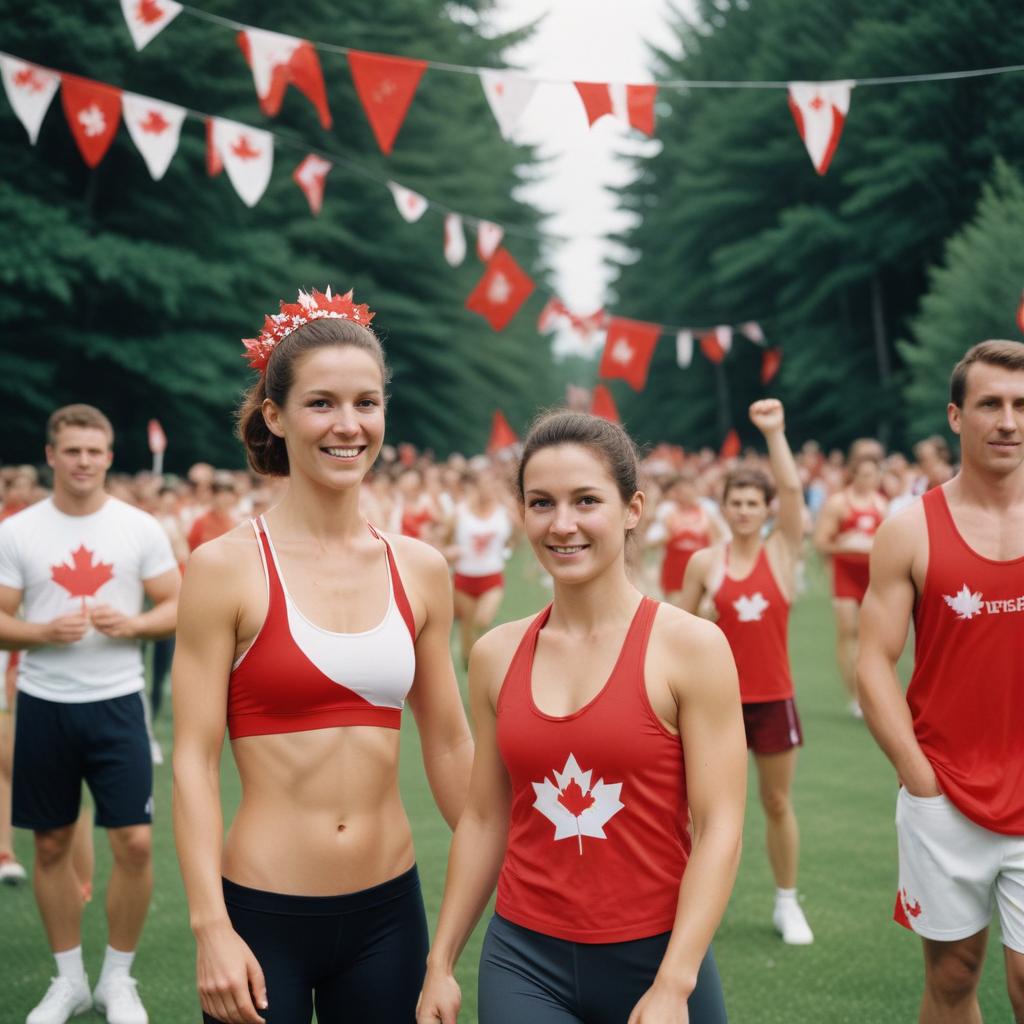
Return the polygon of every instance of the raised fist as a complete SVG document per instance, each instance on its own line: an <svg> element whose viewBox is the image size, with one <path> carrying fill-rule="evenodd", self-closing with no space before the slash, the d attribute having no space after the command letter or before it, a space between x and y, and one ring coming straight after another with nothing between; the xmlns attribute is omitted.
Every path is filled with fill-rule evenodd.
<svg viewBox="0 0 1024 1024"><path fill-rule="evenodd" d="M784 429L784 411L782 403L778 399L770 398L756 401L750 406L749 415L751 422L765 435Z"/></svg>

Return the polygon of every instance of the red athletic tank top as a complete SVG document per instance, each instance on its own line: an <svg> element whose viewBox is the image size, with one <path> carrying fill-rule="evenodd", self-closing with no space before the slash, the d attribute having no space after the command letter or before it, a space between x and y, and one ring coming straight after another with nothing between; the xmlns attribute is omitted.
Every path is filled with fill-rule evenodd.
<svg viewBox="0 0 1024 1024"><path fill-rule="evenodd" d="M839 525L838 534L841 535L848 532L855 531L874 536L885 516L873 502L870 507L862 508L854 506L847 495L847 509Z"/></svg>
<svg viewBox="0 0 1024 1024"><path fill-rule="evenodd" d="M915 667L907 693L917 740L936 773L941 788L960 811L983 828L1010 835L1024 835L1024 557L1009 561L993 561L973 552L957 530L941 486L922 496L927 523L929 559L925 582L915 608Z"/></svg>
<svg viewBox="0 0 1024 1024"><path fill-rule="evenodd" d="M762 545L753 569L744 579L738 580L728 576L728 546L726 550L726 574L714 598L719 625L729 642L738 670L742 703L759 703L792 698L794 694L788 655L788 621L790 607L777 584L768 561L766 548Z"/></svg>
<svg viewBox="0 0 1024 1024"><path fill-rule="evenodd" d="M385 618L371 630L347 635L324 630L307 620L293 603L281 578L273 546L262 517L252 522L258 538L269 591L267 615L255 641L236 662L229 678L227 721L230 738L305 731L342 726L365 725L399 729L402 708L415 673L415 622L389 543L370 526L370 532L385 543L390 590Z"/></svg>
<svg viewBox="0 0 1024 1024"><path fill-rule="evenodd" d="M707 518L705 513L700 519L700 527L689 524L671 533L667 539L661 570L661 586L664 593L668 594L681 589L688 563L694 552L710 545L710 535L707 525Z"/></svg>
<svg viewBox="0 0 1024 1024"><path fill-rule="evenodd" d="M681 740L663 726L650 704L644 682L645 654L658 603L642 598L611 674L600 693L569 717L544 715L532 702L531 676L538 634L549 618L550 606L537 616L527 630L509 666L500 693L497 710L497 741L512 784L512 801L507 849L499 878L496 909L501 916L524 927L570 941L597 943L626 941L663 933L673 927L680 883L690 850L686 781Z"/></svg>

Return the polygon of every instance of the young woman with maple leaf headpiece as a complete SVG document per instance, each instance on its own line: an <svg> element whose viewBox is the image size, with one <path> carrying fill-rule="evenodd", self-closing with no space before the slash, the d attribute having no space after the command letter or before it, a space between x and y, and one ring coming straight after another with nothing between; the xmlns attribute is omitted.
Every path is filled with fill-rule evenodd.
<svg viewBox="0 0 1024 1024"><path fill-rule="evenodd" d="M721 1024L726 1014L709 944L728 899L738 863L745 791L745 762L736 670L718 627L641 594L627 577L624 549L644 510L634 446L621 427L587 414L563 412L540 418L527 438L517 477L526 535L554 583L554 601L536 617L498 626L475 644L470 657L469 678L477 745L467 806L453 840L443 905L417 1014L417 1024L454 1024L462 998L452 972L459 953L497 883L497 906L482 949L478 1011L481 1024L628 1024Z"/></svg>
<svg viewBox="0 0 1024 1024"><path fill-rule="evenodd" d="M411 538L382 536L360 514L360 488L382 445L388 372L366 308L326 290L283 305L256 339L245 342L253 367L261 372L239 411L239 431L253 469L290 480L283 500L264 515L196 549L186 570L173 671L175 723L175 831L198 953L198 987L205 1020L239 1024L310 1022L315 1005L318 1020L398 1021L411 1019L424 967L428 932L408 822L398 791L399 725L405 702L417 718L427 775L441 812L453 828L464 804L473 748L449 654L452 597L445 559L430 546ZM223 846L218 773L225 726L244 788L241 805Z"/></svg>
<svg viewBox="0 0 1024 1024"><path fill-rule="evenodd" d="M759 470L740 467L729 474L724 484L723 515L732 532L732 540L695 553L687 567L680 604L690 612L704 610L717 621L730 643L738 668L747 743L754 755L766 823L766 842L776 888L773 922L786 944L807 945L814 939L796 896L799 835L790 797L798 747L802 744L802 733L794 699L787 644L789 609L796 592L796 571L802 546L804 502L798 470L786 438L783 405L776 399L764 399L750 405L749 417L766 439L774 483ZM766 539L763 535L777 488L778 498L774 527Z"/></svg>

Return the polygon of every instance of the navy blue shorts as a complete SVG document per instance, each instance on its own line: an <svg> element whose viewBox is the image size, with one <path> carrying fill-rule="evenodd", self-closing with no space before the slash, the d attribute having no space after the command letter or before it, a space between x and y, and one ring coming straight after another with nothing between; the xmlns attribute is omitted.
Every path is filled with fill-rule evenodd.
<svg viewBox="0 0 1024 1024"><path fill-rule="evenodd" d="M112 699L81 703L61 703L37 698L19 691L16 705L12 800L12 825L41 832L70 826L78 819L83 781L88 785L96 807L95 824L111 829L152 823L152 761L141 693L135 693Z"/></svg>
<svg viewBox="0 0 1024 1024"><path fill-rule="evenodd" d="M652 985L668 944L670 933L617 943L579 943L549 936L520 926L495 914L488 926L480 956L478 1011L480 1024L625 1024L637 1002ZM696 986L687 1002L690 1024L726 1024L727 1017L717 968L710 948L699 970Z"/></svg>
<svg viewBox="0 0 1024 1024"><path fill-rule="evenodd" d="M368 889L340 896L318 897L272 893L245 887L223 879L225 904L233 927L253 952L263 972L267 988L268 1009L259 1013L270 1024L310 1024L314 1008L320 1023L414 1024L416 1005L424 977L429 942L426 918L416 866L398 877ZM218 1024L215 1018L203 1013L204 1024Z"/></svg>

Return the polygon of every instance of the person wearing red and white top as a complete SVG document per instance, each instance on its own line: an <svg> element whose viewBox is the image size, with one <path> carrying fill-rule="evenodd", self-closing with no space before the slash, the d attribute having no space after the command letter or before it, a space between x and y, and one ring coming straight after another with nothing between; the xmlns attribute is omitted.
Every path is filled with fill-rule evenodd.
<svg viewBox="0 0 1024 1024"><path fill-rule="evenodd" d="M863 605L858 677L866 724L895 769L900 784L896 814L900 880L894 917L922 937L924 947L925 979L921 1021L980 1022L977 993L993 906L998 911L1013 1020L1024 1020L1024 591L1024 344L991 340L972 347L952 371L948 423L960 439L962 460L960 473L881 525L872 553L869 588ZM896 669L913 619L915 638L914 672L905 696Z"/></svg>
<svg viewBox="0 0 1024 1024"><path fill-rule="evenodd" d="M469 681L477 744L468 800L453 841L443 902L416 1016L418 1024L454 1023L462 997L453 973L456 959L497 882L497 904L480 957L479 1024L672 1020L703 1024L725 1022L724 1004L708 946L729 897L738 861L745 783L742 725L735 667L719 629L669 605L647 599L630 583L625 564L626 537L641 520L643 505L634 446L620 426L584 413L558 412L539 419L527 437L517 479L525 532L554 586L553 603L536 616L499 626L478 641L471 655Z"/></svg>
<svg viewBox="0 0 1024 1024"><path fill-rule="evenodd" d="M690 613L704 610L714 618L728 639L737 665L747 742L754 756L766 826L766 844L776 888L773 922L786 944L807 945L814 937L797 899L799 833L791 796L798 747L802 744L802 731L795 704L787 642L789 612L796 590L796 576L802 543L804 504L798 469L786 439L783 406L777 399L765 399L750 405L750 420L765 436L774 483L760 470L740 467L726 477L722 512L733 536L729 542L695 553L688 567L679 604ZM776 487L778 498L774 529L763 539Z"/></svg>
<svg viewBox="0 0 1024 1024"><path fill-rule="evenodd" d="M820 553L831 560L833 579L833 605L837 629L836 650L841 676L847 691L850 713L856 718L862 717L856 694L856 664L859 609L868 585L868 561L874 537L887 512L888 502L881 492L882 474L880 461L875 453L869 452L851 457L848 486L826 500L815 528L814 543Z"/></svg>

